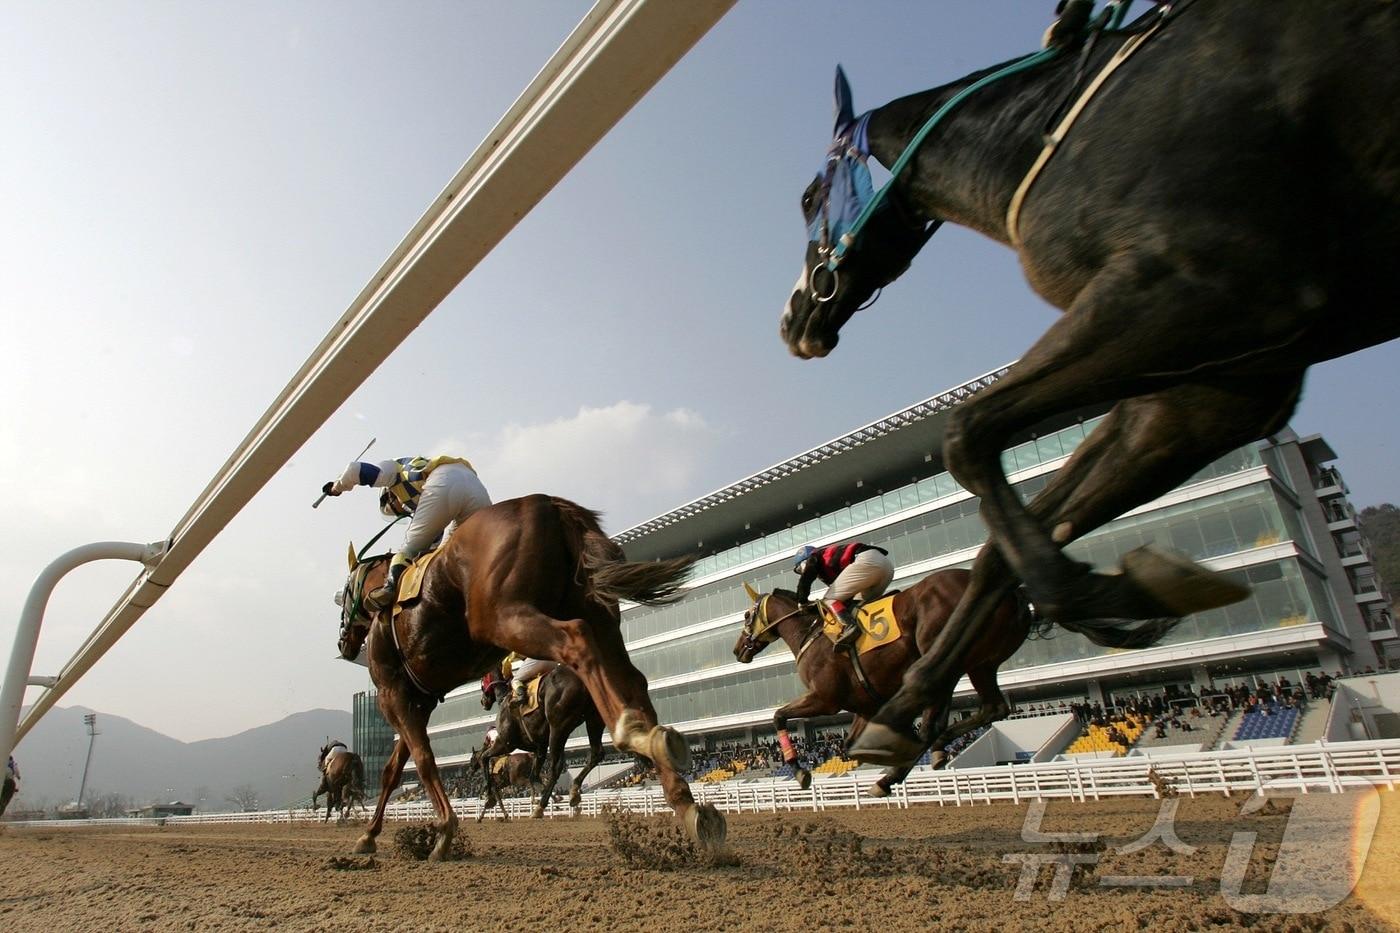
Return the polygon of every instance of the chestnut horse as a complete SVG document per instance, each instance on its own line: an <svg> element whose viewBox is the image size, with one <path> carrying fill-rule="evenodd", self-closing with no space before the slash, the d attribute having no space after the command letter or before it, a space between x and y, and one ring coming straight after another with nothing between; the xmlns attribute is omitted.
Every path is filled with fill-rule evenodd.
<svg viewBox="0 0 1400 933"><path fill-rule="evenodd" d="M968 587L971 574L965 569L949 568L933 572L909 588L895 594L892 608L901 630L899 639L860 655L857 661L822 635L822 621L815 603L798 603L795 593L780 589L762 597L746 586L754 604L746 613L734 651L737 661L746 663L779 637L795 655L797 674L809 692L775 711L774 723L785 760L795 768L795 776L804 790L810 785L811 773L799 765L787 731L787 720L847 712L856 714L847 741L856 742L886 698L899 688L906 670L934 643ZM933 767L939 767L946 758L943 748L959 736L1009 715L1010 707L997 682L998 668L1018 650L1034 627L1046 632L1052 624L1039 619L1020 592L1005 594L964 659L962 668L940 684L934 702L923 712L921 733L924 744L934 750ZM1141 623L1105 620L1068 621L1061 626L1108 648L1142 648L1157 642L1180 620L1167 619ZM978 695L981 705L974 715L949 727L951 695L964 671ZM869 791L875 797L887 796L892 785L903 781L913 766L913 762L889 769Z"/></svg>
<svg viewBox="0 0 1400 933"><path fill-rule="evenodd" d="M419 595L397 613L366 614L361 596L384 579L387 555L354 566L342 595L341 656L353 660L367 642L369 667L383 715L398 736L384 769L375 815L354 851L374 852L389 795L397 787L410 754L436 812L437 841L430 858L446 858L458 821L442 783L426 730L430 713L447 692L498 667L506 652L562 662L577 672L611 731L615 747L649 757L657 765L667 801L692 838L711 848L723 844L725 820L711 804L697 804L682 774L689 766L689 746L679 731L658 724L643 674L629 661L620 631L619 599L654 604L674 599L692 562L690 558L630 563L600 528L597 514L563 498L534 494L481 509L458 527L427 570Z"/></svg>
<svg viewBox="0 0 1400 933"><path fill-rule="evenodd" d="M910 724L937 699L1008 592L1023 582L1038 609L1051 620L1178 617L1243 599L1247 587L1184 556L1144 547L1123 556L1121 573L1099 573L1062 553L1066 544L1169 491L1220 456L1281 429L1296 407L1308 367L1400 336L1400 108L1400 4L1361 0L1195 0L1161 5L1126 29L1084 30L1089 0L1072 0L1050 49L857 114L844 76L838 73L836 129L823 171L802 196L808 236L803 268L781 316L780 333L793 355L823 358L837 346L839 331L876 291L900 276L944 220L969 227L1015 249L1031 287L1064 313L998 382L952 409L943 439L944 465L976 497L989 534L959 608L851 750L862 761L907 765L923 748ZM1044 421L1085 407L1107 405L1112 410L1032 502L1024 504L1003 474L1001 451ZM871 196L864 153L901 172L880 197Z"/></svg>
<svg viewBox="0 0 1400 933"><path fill-rule="evenodd" d="M488 711L499 701L495 741L483 748L481 755L485 760L484 774L489 793L493 791L490 765L493 759L517 749L533 753L537 780L552 789L557 783L564 766L564 745L580 724L585 724L589 741L589 757L573 781L569 800L576 813L581 806L581 790L584 779L601 758L603 721L579 676L563 665L557 665L540 677L536 708L523 716L515 705L504 699L510 692L510 681L489 675L483 682L482 705ZM547 799L542 793L534 809L534 818L543 817Z"/></svg>
<svg viewBox="0 0 1400 933"><path fill-rule="evenodd" d="M364 769L361 757L339 742L328 742L320 751L317 767L322 779L312 796L312 809L317 808L317 799L324 792L327 796L327 810L323 822L327 822L333 809L340 810L339 819L343 821L352 803L357 800L363 808L364 790Z"/></svg>

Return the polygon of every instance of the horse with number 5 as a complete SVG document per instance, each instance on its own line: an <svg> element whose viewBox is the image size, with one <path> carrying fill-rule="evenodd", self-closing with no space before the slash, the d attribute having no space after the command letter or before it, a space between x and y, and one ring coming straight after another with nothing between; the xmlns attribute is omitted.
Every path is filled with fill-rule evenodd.
<svg viewBox="0 0 1400 933"><path fill-rule="evenodd" d="M667 802L693 839L712 849L723 844L726 822L713 805L696 803L682 773L690 767L689 744L677 730L658 724L644 676L629 660L620 631L619 599L649 604L674 600L693 560L689 558L631 563L599 527L597 514L563 498L534 494L480 509L458 527L427 568L417 596L403 603L398 612L365 613L362 596L384 579L389 554L357 563L352 549L351 572L341 598L340 654L353 661L365 646L381 712L398 736L384 768L376 811L355 852L374 853L388 801L411 754L437 815L433 859L446 858L458 822L442 783L426 730L430 713L447 692L496 668L507 652L564 663L578 675L611 731L615 747L650 758L657 766Z"/></svg>
<svg viewBox="0 0 1400 933"><path fill-rule="evenodd" d="M908 765L924 747L911 729L989 626L1008 592L1023 582L1039 611L1052 620L1177 618L1244 598L1245 586L1184 556L1144 547L1123 556L1121 573L1100 573L1065 556L1063 546L1179 485L1219 456L1282 428L1297 405L1307 367L1400 336L1400 81L1400 4L1363 0L1184 0L1160 5L1124 28L1122 0L1095 14L1092 0L1069 0L1046 49L857 115L845 77L837 70L837 124L825 167L802 196L809 237L803 270L782 314L781 337L797 357L824 357L836 347L840 328L881 288L900 276L944 220L970 227L1016 250L1031 287L1064 313L1000 381L952 410L943 441L944 465L980 502L989 535L956 612L852 749L862 761ZM1110 413L1029 505L1023 504L1004 476L999 454L1015 438L1060 413L1106 404ZM891 181L875 193L865 161L871 156L892 169Z"/></svg>
<svg viewBox="0 0 1400 933"><path fill-rule="evenodd" d="M863 630L869 635L885 636L875 626L898 625L898 637L863 651L864 639L855 646L855 652L841 649L823 635L823 619L816 603L799 603L794 593L779 589L763 596L744 584L753 604L746 612L733 654L740 663L748 663L774 640L782 639L794 655L797 674L809 692L775 711L774 724L785 761L794 767L794 776L805 790L812 776L799 762L787 730L789 719L855 713L847 742L856 742L882 704L899 686L905 672L937 638L968 587L970 572L957 567L933 572L909 588L895 593L881 618L865 620ZM1016 652L1033 631L1045 635L1051 624L1039 619L1020 592L1005 594L958 670L941 683L935 701L922 712L921 738L933 751L931 763L936 769L945 762L944 746L965 733L1008 716L1011 709L997 682L998 667ZM1175 619L1137 625L1116 621L1090 620L1067 623L1064 627L1108 648L1139 648L1154 644L1170 630ZM950 726L951 698L961 674L966 673L981 705L971 717ZM872 796L883 797L912 770L912 763L891 768L868 790Z"/></svg>

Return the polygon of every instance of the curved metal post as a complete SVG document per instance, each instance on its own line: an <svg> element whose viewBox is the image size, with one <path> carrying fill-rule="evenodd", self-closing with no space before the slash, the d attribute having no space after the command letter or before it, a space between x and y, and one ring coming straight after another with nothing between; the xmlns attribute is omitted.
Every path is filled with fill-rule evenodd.
<svg viewBox="0 0 1400 933"><path fill-rule="evenodd" d="M52 562L40 573L31 589L20 616L4 681L0 688L0 757L8 757L12 752L26 688L29 681L42 620L49 598L58 581L70 571L85 563L103 559L123 559L141 562L149 570L153 569L167 550L169 541L147 544L108 541L89 544L70 550ZM51 690L53 684L44 684Z"/></svg>

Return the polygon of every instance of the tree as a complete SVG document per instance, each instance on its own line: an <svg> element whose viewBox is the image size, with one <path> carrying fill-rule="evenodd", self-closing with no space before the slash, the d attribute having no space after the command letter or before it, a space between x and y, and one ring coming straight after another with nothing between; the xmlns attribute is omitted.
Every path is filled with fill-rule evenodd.
<svg viewBox="0 0 1400 933"><path fill-rule="evenodd" d="M1366 507L1359 513L1358 522L1360 529L1370 543L1377 573L1393 594L1400 593L1400 508L1390 503Z"/></svg>
<svg viewBox="0 0 1400 933"><path fill-rule="evenodd" d="M245 783L234 788L230 794L225 797L226 802L230 803L243 812L251 812L261 809L257 792L250 784Z"/></svg>

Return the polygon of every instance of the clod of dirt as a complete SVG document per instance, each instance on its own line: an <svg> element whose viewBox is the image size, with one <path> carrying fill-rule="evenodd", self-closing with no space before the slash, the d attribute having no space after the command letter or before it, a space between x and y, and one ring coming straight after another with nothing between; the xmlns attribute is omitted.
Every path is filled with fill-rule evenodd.
<svg viewBox="0 0 1400 933"><path fill-rule="evenodd" d="M416 860L427 860L437 840L436 831L428 823L415 826L405 826L397 830L393 840L397 851L400 855ZM459 834L453 837L448 854L450 859L455 860L469 858L472 854L470 846L463 836Z"/></svg>
<svg viewBox="0 0 1400 933"><path fill-rule="evenodd" d="M738 865L738 859L728 851L708 852L691 840L681 827L668 817L639 817L626 810L607 808L604 812L611 847L632 867L669 871L689 867L716 867Z"/></svg>
<svg viewBox="0 0 1400 933"><path fill-rule="evenodd" d="M337 856L328 858L324 866L326 869L346 871L361 870L373 870L379 868L373 856L366 858L356 858L352 856Z"/></svg>

